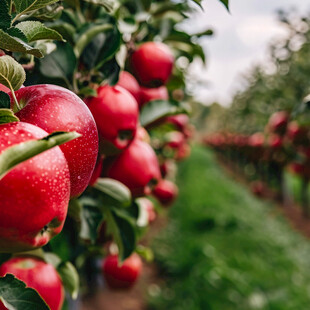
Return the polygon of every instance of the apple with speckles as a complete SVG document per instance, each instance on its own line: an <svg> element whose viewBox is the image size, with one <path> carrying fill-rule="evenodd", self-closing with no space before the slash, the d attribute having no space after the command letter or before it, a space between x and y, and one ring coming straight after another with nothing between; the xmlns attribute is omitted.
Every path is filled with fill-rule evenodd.
<svg viewBox="0 0 310 310"><path fill-rule="evenodd" d="M107 85L103 86L100 86L97 91L97 96L85 99L85 101L89 108L96 122L98 129L100 138L100 142L104 151L115 148L118 150L122 150L128 147L128 146L134 138L136 133L138 122L138 117L139 113L138 108L138 104L134 97L130 93L120 86L112 86Z"/></svg>
<svg viewBox="0 0 310 310"><path fill-rule="evenodd" d="M59 146L55 147L17 165L0 180L0 252L5 252L9 253L30 250L45 245L51 238L59 233L62 229L67 213L70 194L70 177L68 165L64 155ZM27 123L19 122L0 124L0 154L9 147L27 141L41 139L49 134L39 127Z"/></svg>
<svg viewBox="0 0 310 310"><path fill-rule="evenodd" d="M128 289L132 287L136 282L141 273L142 269L142 261L138 254L134 253L122 263L118 261L118 255L109 255L103 260L102 265L102 272L107 284L108 284L109 288L114 289Z"/></svg>
<svg viewBox="0 0 310 310"><path fill-rule="evenodd" d="M174 61L174 57L172 52L166 44L158 42L147 42L140 45L137 50L133 53L130 60L132 69L134 74L140 83L142 85L148 87L159 87L167 82L171 75Z"/></svg>
<svg viewBox="0 0 310 310"><path fill-rule="evenodd" d="M52 310L61 310L64 300L64 290L62 281L55 268L53 265L49 264L38 258L24 256L26 257L14 257L4 263L0 266L0 278L8 274L13 274L17 278L25 283L29 287L35 289L50 308ZM0 310L5 310L7 309L0 301Z"/></svg>
<svg viewBox="0 0 310 310"><path fill-rule="evenodd" d="M138 197L150 194L152 188L161 178L160 170L158 160L154 151L149 144L138 139L135 139L121 154L112 159L108 159L105 165L105 170L106 176L116 179L126 185L131 191L133 197Z"/></svg>
<svg viewBox="0 0 310 310"><path fill-rule="evenodd" d="M33 124L43 129L49 133L57 131L64 131L68 132L75 131L81 134L82 136L74 140L60 146L67 160L70 172L71 186L71 197L79 196L85 189L89 183L92 174L96 163L98 151L98 135L96 125L93 117L86 105L79 97L72 92L62 87L45 84L43 85L35 85L22 88L15 92L16 97L22 109L16 115L21 121Z"/></svg>

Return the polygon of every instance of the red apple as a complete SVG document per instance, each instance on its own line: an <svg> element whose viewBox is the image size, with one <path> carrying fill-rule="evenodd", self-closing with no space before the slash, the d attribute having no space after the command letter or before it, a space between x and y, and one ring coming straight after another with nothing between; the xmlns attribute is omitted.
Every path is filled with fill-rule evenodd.
<svg viewBox="0 0 310 310"><path fill-rule="evenodd" d="M18 101L24 108L15 115L22 121L33 124L45 130L49 133L56 131L75 131L81 134L82 136L61 146L61 148L68 162L70 172L71 184L71 197L77 196L83 192L89 183L96 162L98 151L98 135L95 122L89 110L83 101L76 95L72 92L64 88L53 85L35 85L22 88L15 92Z"/></svg>
<svg viewBox="0 0 310 310"><path fill-rule="evenodd" d="M144 208L147 214L148 224L150 224L155 221L155 220L157 216L153 202L149 199L144 197L140 198L139 199L139 203L141 204L142 208Z"/></svg>
<svg viewBox="0 0 310 310"><path fill-rule="evenodd" d="M293 121L288 124L287 131L287 135L290 140L295 144L307 144L309 143L309 139L310 137L308 137L309 133L309 129L305 126L302 126L297 123L298 122Z"/></svg>
<svg viewBox="0 0 310 310"><path fill-rule="evenodd" d="M191 148L189 144L185 142L179 146L175 155L175 159L179 161L183 160L189 157L191 153Z"/></svg>
<svg viewBox="0 0 310 310"><path fill-rule="evenodd" d="M0 91L7 93L11 92L9 91L11 90L2 84L0 84Z"/></svg>
<svg viewBox="0 0 310 310"><path fill-rule="evenodd" d="M150 194L152 186L153 186L161 179L159 165L155 152L150 145L136 138L130 145L130 146L108 164L106 170L107 177L113 178L123 183L130 189L133 196L136 197Z"/></svg>
<svg viewBox="0 0 310 310"><path fill-rule="evenodd" d="M70 178L68 165L63 153L59 147L55 147L28 160L19 164L0 180L0 252L18 252L43 246L54 236L58 234L62 229L67 214L70 192ZM0 125L0 154L9 147L19 143L31 140L40 139L49 134L43 130L33 125L21 122L17 122Z"/></svg>
<svg viewBox="0 0 310 310"><path fill-rule="evenodd" d="M150 144L151 140L151 139L147 131L144 127L140 126L138 126L136 136L136 138L149 144Z"/></svg>
<svg viewBox="0 0 310 310"><path fill-rule="evenodd" d="M105 158L101 155L99 155L97 160L96 165L90 180L89 185L92 186L93 186L101 175L103 168L103 158Z"/></svg>
<svg viewBox="0 0 310 310"><path fill-rule="evenodd" d="M102 272L105 279L108 285L112 289L127 289L133 286L136 282L142 270L142 261L138 254L134 253L122 263L118 261L118 255L110 255L105 258L102 263Z"/></svg>
<svg viewBox="0 0 310 310"><path fill-rule="evenodd" d="M108 143L120 150L126 149L135 136L137 128L139 111L137 102L131 94L123 88L119 86L113 86L106 85L98 88L98 93L97 97L92 97L85 100L94 117L97 125L100 137L103 139L103 143Z"/></svg>
<svg viewBox="0 0 310 310"><path fill-rule="evenodd" d="M268 125L269 128L271 132L277 132L275 133L283 134L285 131L288 123L289 117L287 113L288 112L282 111L278 112L276 112L272 114L269 120Z"/></svg>
<svg viewBox="0 0 310 310"><path fill-rule="evenodd" d="M36 290L47 304L51 310L61 310L64 300L64 291L61 279L53 265L47 263L40 259L32 257L28 257L18 257L12 258L0 266L0 276L2 277L8 274L12 274L18 279L23 281L27 286ZM7 309L0 301L0 310L4 310Z"/></svg>
<svg viewBox="0 0 310 310"><path fill-rule="evenodd" d="M269 146L274 149L278 149L282 147L283 145L283 140L280 136L276 134L273 134L269 136L268 141Z"/></svg>
<svg viewBox="0 0 310 310"><path fill-rule="evenodd" d="M265 139L265 137L263 133L262 133L259 132L254 134L249 137L248 142L249 146L257 148L259 147L263 147Z"/></svg>
<svg viewBox="0 0 310 310"><path fill-rule="evenodd" d="M139 105L140 103L140 86L139 84L133 75L126 71L122 71L120 74L119 79L117 85L122 87L128 91L136 100L138 103Z"/></svg>
<svg viewBox="0 0 310 310"><path fill-rule="evenodd" d="M166 134L165 139L166 141L165 146L170 148L173 149L178 149L181 145L185 143L185 139L184 135L180 132L176 131L173 131Z"/></svg>
<svg viewBox="0 0 310 310"><path fill-rule="evenodd" d="M178 189L176 185L172 182L168 180L162 179L156 186L153 191L153 195L160 201L162 205L167 206L171 205L174 201L176 198L178 194Z"/></svg>
<svg viewBox="0 0 310 310"><path fill-rule="evenodd" d="M166 118L166 122L169 123L173 124L178 130L183 131L185 130L189 122L189 118L187 114L180 114L176 115L170 116Z"/></svg>
<svg viewBox="0 0 310 310"><path fill-rule="evenodd" d="M149 87L157 87L165 84L168 80L171 74L173 66L174 61L174 57L169 47L165 44L157 42L147 42L140 45L138 49L132 54L131 59L131 65L134 74L137 78L141 85Z"/></svg>
<svg viewBox="0 0 310 310"><path fill-rule="evenodd" d="M167 90L166 86L160 86L162 87L154 88L149 88L141 87L140 96L140 108L144 105L150 101L157 100L168 100L169 98L168 90Z"/></svg>

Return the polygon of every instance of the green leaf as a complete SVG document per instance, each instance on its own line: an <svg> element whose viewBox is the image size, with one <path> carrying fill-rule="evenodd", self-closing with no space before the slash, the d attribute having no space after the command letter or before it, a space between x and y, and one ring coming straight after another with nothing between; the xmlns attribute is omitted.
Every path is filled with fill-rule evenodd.
<svg viewBox="0 0 310 310"><path fill-rule="evenodd" d="M117 206L122 207L126 207L130 206L131 202L131 195L130 191L125 185L118 181L113 179L105 178L99 178L95 184L92 186L99 191L100 191L103 202L107 205Z"/></svg>
<svg viewBox="0 0 310 310"><path fill-rule="evenodd" d="M42 139L38 140L32 140L20 143L6 149L0 154L0 180L13 168L20 163L56 146L60 145L77 138L81 136L81 135L75 132L70 132L66 133L62 132L55 132Z"/></svg>
<svg viewBox="0 0 310 310"><path fill-rule="evenodd" d="M218 0L223 3L227 10L229 11L229 0Z"/></svg>
<svg viewBox="0 0 310 310"><path fill-rule="evenodd" d="M184 102L180 102L172 100L167 101L165 100L155 100L147 103L142 109L140 115L140 122L143 127L147 127L153 125L164 118L168 116L185 113L190 113L190 106Z"/></svg>
<svg viewBox="0 0 310 310"><path fill-rule="evenodd" d="M112 12L116 7L116 5L117 1L113 0L83 0L86 2L103 7L109 12Z"/></svg>
<svg viewBox="0 0 310 310"><path fill-rule="evenodd" d="M142 245L138 245L136 251L136 252L148 262L150 263L151 262L154 260L154 254L152 250L152 249L149 248Z"/></svg>
<svg viewBox="0 0 310 310"><path fill-rule="evenodd" d="M6 55L7 56L4 56L0 57L0 84L4 85L12 90L18 90L23 84L26 78L26 75L24 70L22 66L16 61L11 57Z"/></svg>
<svg viewBox="0 0 310 310"><path fill-rule="evenodd" d="M39 58L43 57L43 56L42 52L38 49L31 46L24 42L19 38L12 36L0 29L0 48L3 49L14 52L18 52L33 55Z"/></svg>
<svg viewBox="0 0 310 310"><path fill-rule="evenodd" d="M115 210L111 210L106 207L105 213L105 217L107 225L107 233L112 235L113 239L116 243L118 247L119 251L119 256L122 261L124 260L132 254L136 246L136 234L134 226L130 220L130 218L122 215L121 213L117 213Z"/></svg>
<svg viewBox="0 0 310 310"><path fill-rule="evenodd" d="M8 94L2 91L0 91L0 109L10 109L11 102L10 97ZM0 112L1 114L1 110Z"/></svg>
<svg viewBox="0 0 310 310"><path fill-rule="evenodd" d="M11 17L9 13L9 6L7 1L0 1L0 29L6 30L7 29L11 26Z"/></svg>
<svg viewBox="0 0 310 310"><path fill-rule="evenodd" d="M40 72L45 76L51 78L59 78L65 80L69 84L72 80L75 69L77 64L77 60L73 51L72 47L67 43L57 43L57 49L53 52L40 60Z"/></svg>
<svg viewBox="0 0 310 310"><path fill-rule="evenodd" d="M90 241L93 244L95 244L98 238L98 232L101 224L103 220L103 214L101 210L96 206L91 205L82 202L83 206L81 210L80 218L81 222L81 226L79 235L81 239Z"/></svg>
<svg viewBox="0 0 310 310"><path fill-rule="evenodd" d="M43 24L41 22L35 21L26 21L18 24L15 27L21 31L26 37L29 43L30 42L31 42L39 40L63 40L62 36L56 31L47 27Z"/></svg>
<svg viewBox="0 0 310 310"><path fill-rule="evenodd" d="M99 70L103 75L104 79L110 84L108 85L114 85L118 82L120 70L121 70L120 67L115 58L114 58L103 64L103 65Z"/></svg>
<svg viewBox="0 0 310 310"><path fill-rule="evenodd" d="M11 310L17 310L21 309L26 310L48 310L50 309L40 296L34 289L26 287L25 283L15 278L12 274L8 274L4 277L0 278L0 301L2 301L5 307Z"/></svg>
<svg viewBox="0 0 310 310"><path fill-rule="evenodd" d="M17 17L18 17L27 13L32 12L39 9L46 7L46 6L57 2L60 0L14 0L15 6L15 8L18 14Z"/></svg>
<svg viewBox="0 0 310 310"><path fill-rule="evenodd" d="M74 48L75 55L79 58L83 51L90 42L99 34L112 30L114 26L111 24L99 24L101 25L96 25L87 29L84 33L82 33L78 39Z"/></svg>
<svg viewBox="0 0 310 310"><path fill-rule="evenodd" d="M75 299L78 297L79 289L79 276L77 271L73 264L69 262L63 262L65 263L61 263L58 267L57 270L62 280L63 284L65 288L70 294L73 299Z"/></svg>
<svg viewBox="0 0 310 310"><path fill-rule="evenodd" d="M1 108L0 111L0 124L10 123L12 122L16 122L20 120L14 115L14 114L12 110L8 109Z"/></svg>

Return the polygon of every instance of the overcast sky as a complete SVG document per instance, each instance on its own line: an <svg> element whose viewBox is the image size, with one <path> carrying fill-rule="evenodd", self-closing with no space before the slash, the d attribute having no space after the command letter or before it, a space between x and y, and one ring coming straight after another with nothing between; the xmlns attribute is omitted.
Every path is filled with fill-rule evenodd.
<svg viewBox="0 0 310 310"><path fill-rule="evenodd" d="M214 36L203 40L203 44L207 57L207 68L203 69L201 63L196 63L193 70L199 73L202 79L208 83L208 86L200 89L198 98L203 102L210 103L218 101L226 106L230 103L232 95L238 87L238 76L249 69L253 63L262 62L266 58L266 54L268 43L275 37L285 35L285 31L276 20L276 12L279 8L287 10L295 8L299 13L308 12L310 9L310 0L230 0L230 15L225 9L223 5L217 0L203 0L204 12L200 11L194 15L192 21L186 26L186 30L195 32L209 28L213 28L215 32Z"/></svg>

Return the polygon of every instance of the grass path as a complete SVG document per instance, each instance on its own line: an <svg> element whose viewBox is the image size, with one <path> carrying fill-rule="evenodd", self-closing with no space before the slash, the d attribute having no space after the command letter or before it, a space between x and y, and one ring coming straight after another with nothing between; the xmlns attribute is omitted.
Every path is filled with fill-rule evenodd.
<svg viewBox="0 0 310 310"><path fill-rule="evenodd" d="M179 177L180 197L171 210L169 224L153 244L154 251L161 274L166 280L166 285L154 293L150 301L150 309L163 310L248 310L252 309L285 310L303 310L310 309L310 242L295 232L271 204L259 200L251 195L246 188L227 177L210 152L202 148L195 147L190 159L180 165Z"/></svg>

